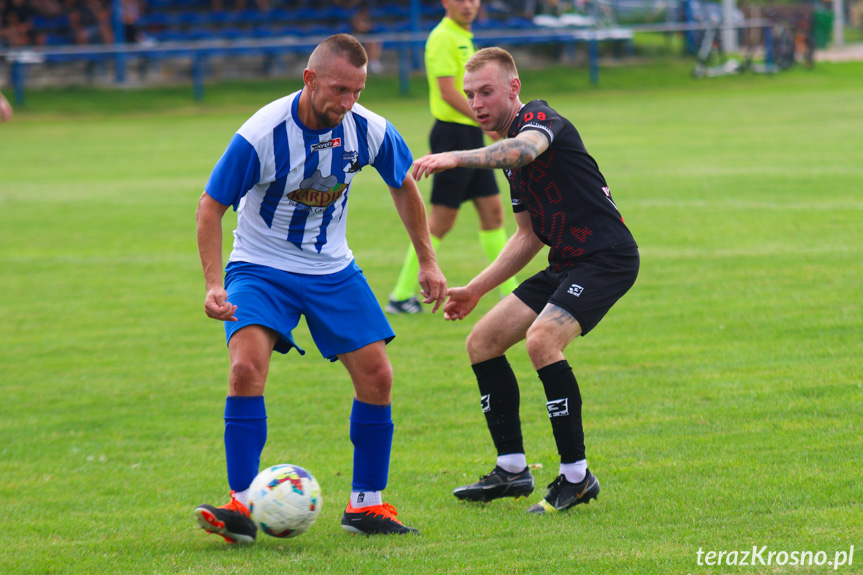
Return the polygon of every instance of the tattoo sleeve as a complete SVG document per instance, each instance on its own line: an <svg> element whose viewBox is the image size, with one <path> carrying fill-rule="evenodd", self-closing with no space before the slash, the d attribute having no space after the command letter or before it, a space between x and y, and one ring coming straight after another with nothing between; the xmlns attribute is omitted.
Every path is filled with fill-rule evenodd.
<svg viewBox="0 0 863 575"><path fill-rule="evenodd" d="M510 138L479 149L453 152L457 158L461 167L476 168L518 168L530 163L544 151L531 139L525 138Z"/></svg>

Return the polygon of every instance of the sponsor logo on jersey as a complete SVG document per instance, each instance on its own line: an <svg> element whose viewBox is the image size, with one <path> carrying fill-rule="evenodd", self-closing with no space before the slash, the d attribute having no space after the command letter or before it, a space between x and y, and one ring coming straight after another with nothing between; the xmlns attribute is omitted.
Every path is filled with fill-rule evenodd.
<svg viewBox="0 0 863 575"><path fill-rule="evenodd" d="M361 167L359 164L358 159L359 156L357 151L351 151L349 152L344 152L342 155L342 168L343 172L348 173L355 173L360 171Z"/></svg>
<svg viewBox="0 0 863 575"><path fill-rule="evenodd" d="M584 290L585 289L581 286L577 284L572 284L568 290L567 289L567 293L576 297L580 296Z"/></svg>
<svg viewBox="0 0 863 575"><path fill-rule="evenodd" d="M310 151L313 152L331 148L340 147L341 145L341 138L336 138L328 141L318 143L310 146Z"/></svg>
<svg viewBox="0 0 863 575"><path fill-rule="evenodd" d="M309 207L326 207L336 202L343 194L344 190L347 186L344 184L339 184L335 190L320 191L312 189L299 189L287 194L288 199L298 203L303 204Z"/></svg>
<svg viewBox="0 0 863 575"><path fill-rule="evenodd" d="M547 410L550 418L556 417L565 416L569 415L568 408L568 398L564 398L560 399L554 400L547 402Z"/></svg>
<svg viewBox="0 0 863 575"><path fill-rule="evenodd" d="M300 184L300 188L287 194L287 198L295 202L310 207L325 207L330 205L337 201L343 194L348 185L339 181L338 177L332 174L326 177L322 176L321 172L318 169L311 177L307 178Z"/></svg>

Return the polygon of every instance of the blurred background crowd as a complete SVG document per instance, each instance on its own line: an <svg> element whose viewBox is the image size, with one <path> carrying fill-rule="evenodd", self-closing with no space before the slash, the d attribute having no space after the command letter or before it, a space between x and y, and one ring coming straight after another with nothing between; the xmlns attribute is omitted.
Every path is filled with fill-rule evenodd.
<svg viewBox="0 0 863 575"><path fill-rule="evenodd" d="M115 3L110 0L0 0L0 47L55 46L78 44L109 44L117 41L131 43L192 40L209 38L266 37L281 34L316 33L321 31L304 25L334 26L341 32L368 33L407 26L408 2L388 2L380 0L119 0ZM490 14L499 20L530 19L539 14L555 14L565 11L576 3L563 0L493 0L484 4L481 20L487 20ZM422 0L422 13L432 22L438 21L443 11L439 0ZM119 10L120 28L116 24L115 10Z"/></svg>

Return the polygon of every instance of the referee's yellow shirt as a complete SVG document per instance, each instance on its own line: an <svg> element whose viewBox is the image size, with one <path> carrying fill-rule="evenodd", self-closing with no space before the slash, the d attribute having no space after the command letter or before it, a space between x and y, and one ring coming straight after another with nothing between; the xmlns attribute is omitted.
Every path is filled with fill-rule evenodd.
<svg viewBox="0 0 863 575"><path fill-rule="evenodd" d="M431 31L425 46L425 64L430 92L430 106L432 115L438 120L474 126L479 126L475 120L464 115L444 101L437 79L441 77L453 77L456 90L463 94L463 80L465 64L475 51L472 33L461 27L448 17L444 17L438 25Z"/></svg>

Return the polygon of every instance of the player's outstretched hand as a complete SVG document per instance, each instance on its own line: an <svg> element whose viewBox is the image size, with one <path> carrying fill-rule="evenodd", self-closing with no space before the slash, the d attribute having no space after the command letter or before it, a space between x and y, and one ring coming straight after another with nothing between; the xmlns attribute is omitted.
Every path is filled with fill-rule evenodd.
<svg viewBox="0 0 863 575"><path fill-rule="evenodd" d="M418 279L421 287L421 294L424 298L423 302L427 304L434 302L432 313L436 312L446 300L448 292L446 279L436 263L434 266L421 266Z"/></svg>
<svg viewBox="0 0 863 575"><path fill-rule="evenodd" d="M234 315L238 307L227 301L227 293L223 287L217 287L208 290L205 302L205 311L208 317L218 320L225 321L239 321Z"/></svg>
<svg viewBox="0 0 863 575"><path fill-rule="evenodd" d="M444 319L453 321L464 319L477 305L482 295L476 293L468 287L456 287L450 289L448 293L449 297L444 307Z"/></svg>
<svg viewBox="0 0 863 575"><path fill-rule="evenodd" d="M427 177L435 173L458 167L458 163L454 154L447 152L436 154L428 154L414 161L413 165L412 174L413 178L418 181L424 176Z"/></svg>

